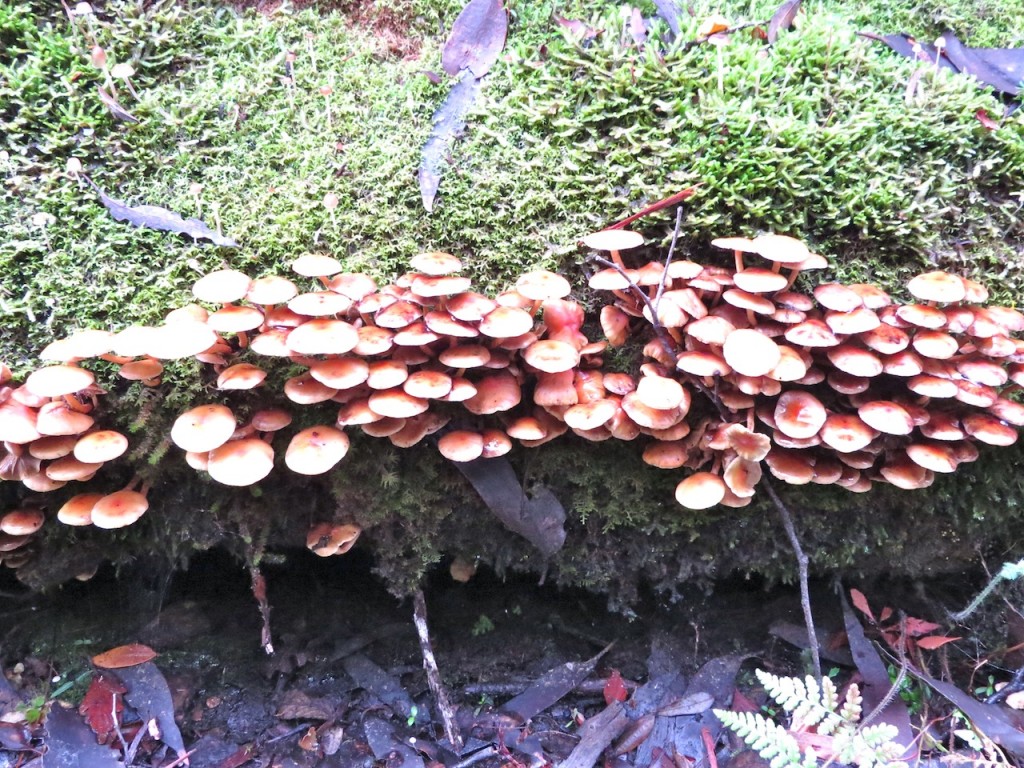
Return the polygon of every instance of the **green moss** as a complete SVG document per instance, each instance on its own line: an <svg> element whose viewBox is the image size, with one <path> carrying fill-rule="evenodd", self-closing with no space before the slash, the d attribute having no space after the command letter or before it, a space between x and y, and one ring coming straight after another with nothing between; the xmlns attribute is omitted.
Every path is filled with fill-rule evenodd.
<svg viewBox="0 0 1024 768"><path fill-rule="evenodd" d="M797 26L770 49L754 37L737 33L724 48L666 42L660 22L643 52L637 50L614 4L512 2L508 54L495 66L462 140L453 148L433 214L423 211L415 176L420 149L447 88L422 74L439 70L443 37L462 3L391 0L377 4L375 17L305 11L262 15L176 2L108 3L100 17L69 20L55 8L36 2L33 15L0 0L0 41L11 54L0 67L0 114L7 141L1 159L0 358L24 373L46 342L75 328L158 322L168 308L188 302L194 279L226 264L253 274L287 273L291 258L308 251L326 251L379 278L392 278L419 251L441 247L465 257L477 285L496 291L530 267L559 267L581 284L576 238L692 183L703 185L688 205L680 254L704 259L711 237L771 230L799 235L833 258L829 279L875 282L897 293L906 278L932 261L986 281L996 300L1015 304L1024 289L1019 209L1024 188L1024 110L988 132L975 113L1002 114L1002 103L972 81L904 60L853 33L861 27L933 35L948 25L971 45L1020 45L1024 29L1020 3L809 3ZM794 564L773 512L761 499L746 509L688 514L671 499L677 475L643 466L637 446L569 440L512 458L527 486L551 486L568 510L566 549L548 563L494 521L459 474L427 444L405 452L362 438L331 480L299 481L284 476L260 490L228 490L196 477L160 437L185 407L223 398L197 364L170 365L160 395L116 380L97 366L110 391L108 418L134 436L130 465L103 478L102 490L128 481L135 468L154 481L154 508L139 526L117 533L49 527L39 550L63 554L48 565L42 557L24 578L39 585L66 577L90 560L160 552L179 565L195 550L224 542L240 555L264 534L273 548L301 547L307 526L325 516L359 521L392 588L403 593L448 552L477 556L501 569L547 570L560 582L594 586L627 603L643 578L670 594L680 581L740 571L789 578ZM817 571L878 569L913 574L958 567L980 547L1015 544L1022 489L1011 470L1018 451L992 451L983 461L917 495L888 490L857 497L839 489L784 488ZM109 195L200 216L243 244L231 251L112 221L89 188L63 170L73 156ZM117 123L97 96L105 77L89 63L88 49L98 42L114 62L133 63L138 100L119 84L119 98L141 123ZM777 2L723 3L721 10L735 20L768 19ZM565 37L554 16L583 19L603 33L584 45ZM713 8L705 2L682 18L686 42ZM654 240L668 236L666 212L639 224ZM243 414L265 403L258 393L231 398ZM325 406L305 411L303 423L332 422ZM332 216L321 205L328 191L342 201ZM612 366L628 370L636 358L626 349ZM0 496L14 504L19 490L4 482ZM289 371L273 370L276 392Z"/></svg>

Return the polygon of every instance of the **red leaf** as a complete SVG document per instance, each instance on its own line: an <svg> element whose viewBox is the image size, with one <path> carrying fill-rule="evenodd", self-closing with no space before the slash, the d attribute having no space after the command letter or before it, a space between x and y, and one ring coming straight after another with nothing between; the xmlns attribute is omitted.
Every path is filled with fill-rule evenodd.
<svg viewBox="0 0 1024 768"><path fill-rule="evenodd" d="M123 709L123 694L127 691L122 684L111 676L98 673L93 676L92 683L87 691L79 708L79 713L85 717L86 721L97 737L98 743L106 743L115 728L114 713L119 717Z"/></svg>
<svg viewBox="0 0 1024 768"><path fill-rule="evenodd" d="M933 650L951 642L962 639L961 637L935 636L926 636L915 640L917 646L926 650Z"/></svg>
<svg viewBox="0 0 1024 768"><path fill-rule="evenodd" d="M607 705L611 705L615 701L623 702L628 698L628 692L623 682L620 672L613 668L608 678L603 689L603 694Z"/></svg>
<svg viewBox="0 0 1024 768"><path fill-rule="evenodd" d="M893 610L890 606L885 606L880 613L879 618L879 622L884 622L890 618L893 614Z"/></svg>
<svg viewBox="0 0 1024 768"><path fill-rule="evenodd" d="M999 124L992 119L985 109L980 108L976 111L975 116L979 121L987 130L992 131L998 130Z"/></svg>
<svg viewBox="0 0 1024 768"><path fill-rule="evenodd" d="M913 637L919 637L941 628L938 624L911 617L907 617L905 624L907 634Z"/></svg>
<svg viewBox="0 0 1024 768"><path fill-rule="evenodd" d="M591 39L600 35L602 31L589 26L580 20L570 19L556 15L554 19L558 25L568 30L574 36L582 41Z"/></svg>
<svg viewBox="0 0 1024 768"><path fill-rule="evenodd" d="M442 53L442 67L450 76L456 76L464 69L469 69L476 78L483 77L496 61L505 44L508 21L508 16L500 0L470 0L456 19Z"/></svg>
<svg viewBox="0 0 1024 768"><path fill-rule="evenodd" d="M150 661L157 656L156 652L147 646L140 644L131 644L117 647L93 657L92 661L95 666L107 669L116 669L134 666Z"/></svg>
<svg viewBox="0 0 1024 768"><path fill-rule="evenodd" d="M869 606L866 598L862 592L854 588L850 588L850 594L851 600L854 606L870 619L871 623L876 623L875 618Z"/></svg>
<svg viewBox="0 0 1024 768"><path fill-rule="evenodd" d="M759 712L760 708L756 703L737 689L733 694L732 704L730 708L732 712Z"/></svg>

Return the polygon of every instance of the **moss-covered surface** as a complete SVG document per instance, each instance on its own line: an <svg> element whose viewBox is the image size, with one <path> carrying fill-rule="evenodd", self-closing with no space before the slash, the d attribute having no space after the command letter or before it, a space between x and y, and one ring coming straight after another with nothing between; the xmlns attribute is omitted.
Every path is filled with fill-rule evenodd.
<svg viewBox="0 0 1024 768"><path fill-rule="evenodd" d="M693 183L703 185L687 206L682 252L702 258L712 236L774 231L798 235L832 258L835 279L876 282L898 294L906 277L934 262L987 282L997 302L1018 303L1024 254L1018 212L1024 198L1024 109L1001 121L1003 103L973 82L899 57L854 32L906 30L928 40L948 26L970 45L1024 46L1022 3L807 3L796 27L770 49L752 34L735 34L726 46L668 44L660 21L638 51L615 4L512 2L509 44L447 165L434 213L423 211L415 175L421 147L448 86L423 74L440 71L440 47L461 3L387 0L355 13L282 10L265 16L214 4L110 2L94 16L69 19L50 5L0 0L0 116L6 141L0 153L0 320L0 358L24 373L46 341L76 328L151 323L189 299L190 284L206 272L227 264L253 274L286 273L292 257L321 250L378 277L394 277L418 251L440 247L462 256L478 284L499 290L526 269L542 266L580 277L577 237ZM172 560L225 540L241 555L300 543L309 521L351 516L367 528L366 540L397 591L446 554L477 556L502 568L548 570L551 578L600 588L627 602L641 577L670 592L678 581L739 571L785 577L793 565L773 512L763 502L743 510L684 512L671 499L675 476L643 466L636 446L574 440L513 456L525 479L553 487L569 511L567 548L545 566L524 542L492 521L462 477L426 446L401 452L371 440L360 441L330 483L279 479L258 491L229 491L196 477L159 438L184 405L218 396L194 364L180 363L157 398L114 382L109 419L133 434L133 452L120 481L138 468L155 479L154 509L139 523L121 534L48 526L39 550L60 556L36 561L24 576L35 585L76 572L77 561L157 550ZM913 573L954 569L989 547L1019 547L1021 490L1013 450L986 452L980 462L922 492L881 491L858 497L836 489L786 489L816 567ZM223 249L113 222L89 188L64 171L73 156L107 193L132 203L158 204L217 225L243 247ZM140 123L116 122L97 95L104 75L88 61L93 44L104 46L108 63L132 62L137 98L118 82L118 96ZM682 20L686 42L713 9L738 22L769 19L774 2L696 4ZM577 43L554 17L581 18L602 34ZM641 225L654 242L668 236L669 212ZM9 505L24 496L20 486L5 482L0 493ZM992 132L978 120L979 109L1001 122ZM341 199L332 216L321 203L328 192ZM232 400L243 408L259 404L255 395ZM305 418L331 420L326 408Z"/></svg>

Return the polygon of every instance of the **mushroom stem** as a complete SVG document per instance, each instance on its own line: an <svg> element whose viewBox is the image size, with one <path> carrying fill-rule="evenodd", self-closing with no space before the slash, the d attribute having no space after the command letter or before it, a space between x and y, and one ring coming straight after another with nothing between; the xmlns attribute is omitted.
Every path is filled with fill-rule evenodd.
<svg viewBox="0 0 1024 768"><path fill-rule="evenodd" d="M734 250L735 264L735 272L742 272L744 269L744 264L743 260L742 251L738 249Z"/></svg>
<svg viewBox="0 0 1024 768"><path fill-rule="evenodd" d="M621 269L625 270L625 266L620 254L618 250L611 250L610 252L611 260Z"/></svg>
<svg viewBox="0 0 1024 768"><path fill-rule="evenodd" d="M798 269L793 269L789 277L785 290L790 290L794 284L797 278L802 271ZM780 265L777 262L773 264L773 270L778 271L776 268Z"/></svg>

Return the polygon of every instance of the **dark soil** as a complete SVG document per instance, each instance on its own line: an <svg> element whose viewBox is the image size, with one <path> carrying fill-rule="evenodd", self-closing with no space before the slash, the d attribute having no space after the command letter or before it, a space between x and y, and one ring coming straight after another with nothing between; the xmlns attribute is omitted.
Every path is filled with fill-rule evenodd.
<svg viewBox="0 0 1024 768"><path fill-rule="evenodd" d="M286 566L265 566L274 653L268 656L260 647L261 621L246 570L223 553L214 552L196 559L189 571L171 578L149 562L101 573L88 583L72 583L48 595L19 595L17 583L8 583L0 609L3 669L15 689L28 698L88 671L90 656L123 643L144 642L159 652L156 662L172 690L175 715L195 767L234 768L251 759L258 765L415 765L415 752L387 760L388 748L415 743L425 764L458 765L451 753L438 752L443 736L424 674L409 601L397 601L371 575L361 556L323 559L295 552ZM538 743L545 759L565 758L577 742L577 723L604 710L603 682L616 669L629 684L650 679L656 657L669 658L686 680L711 659L745 659L738 685L749 688L755 666L783 674L803 674L800 651L772 632L803 640L799 600L795 590L747 582L724 584L713 594L691 593L672 606L646 596L630 616L608 613L600 596L541 587L529 580L502 581L480 572L467 584L455 583L443 572L425 587L432 637L440 668L458 711L463 735L494 752L478 766L544 765L528 756ZM611 644L589 681L524 724L495 709L557 666L591 658ZM915 615L934 618L944 605L959 605L970 584L865 586L873 602L895 605ZM417 708L411 717L373 685L353 677L352 659L357 656L400 687L399 693ZM837 599L824 584L812 590L817 620L824 633L841 639ZM87 678L61 697L78 703ZM956 668L971 662L960 648L949 657ZM18 755L0 750L0 766L16 765ZM159 753L137 757L136 764L160 764ZM541 739L519 743L528 732ZM628 755L615 764L634 765ZM385 740L373 729L387 728Z"/></svg>

